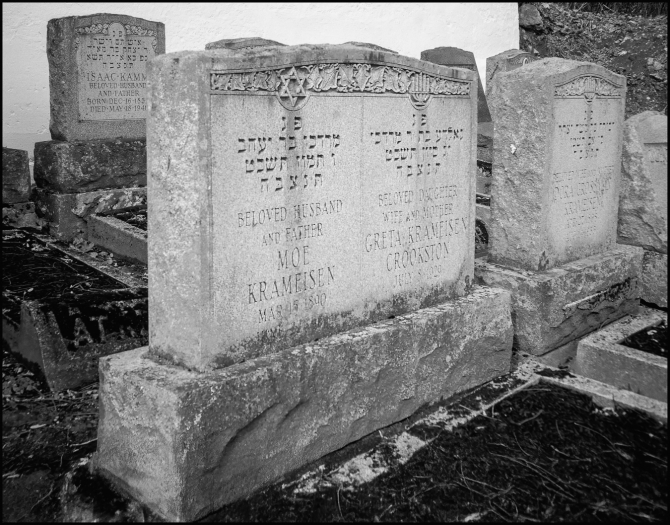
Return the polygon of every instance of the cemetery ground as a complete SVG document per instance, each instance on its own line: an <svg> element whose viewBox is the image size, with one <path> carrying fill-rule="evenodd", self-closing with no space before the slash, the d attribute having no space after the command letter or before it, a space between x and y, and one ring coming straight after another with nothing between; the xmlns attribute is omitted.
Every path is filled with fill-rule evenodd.
<svg viewBox="0 0 670 525"><path fill-rule="evenodd" d="M640 411L617 407L604 409L587 396L559 386L541 382L522 388L523 375L511 374L423 411L326 457L245 500L231 504L201 521L555 521L667 521L667 425ZM3 521L161 521L157 516L114 491L105 480L89 473L88 462L96 447L98 384L54 394L4 347L3 352ZM539 375L570 377L569 372L541 368ZM512 394L499 401L505 391ZM667 334L661 340L667 348Z"/></svg>

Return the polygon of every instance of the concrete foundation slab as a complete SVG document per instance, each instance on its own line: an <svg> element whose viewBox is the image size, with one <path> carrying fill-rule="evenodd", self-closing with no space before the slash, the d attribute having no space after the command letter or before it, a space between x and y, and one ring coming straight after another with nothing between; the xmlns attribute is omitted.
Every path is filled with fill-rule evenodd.
<svg viewBox="0 0 670 525"><path fill-rule="evenodd" d="M515 333L515 349L535 355L542 355L583 336L627 314L636 314L639 303L639 293L637 280L642 264L642 248L618 244L614 249L543 271L526 271L490 263L478 258L475 263L475 277L478 284L507 289L512 293L513 320Z"/></svg>
<svg viewBox="0 0 670 525"><path fill-rule="evenodd" d="M88 221L88 240L93 243L102 247L116 254L147 264L148 259L147 232L133 226L123 221L112 216L92 215Z"/></svg>
<svg viewBox="0 0 670 525"><path fill-rule="evenodd" d="M474 387L509 371L512 341L509 291L476 286L468 296L275 353L209 372L197 373L174 365L160 364L147 358L147 347L100 359L100 419L95 467L105 476L168 520L195 520L270 483L292 471L382 427L407 417L423 405Z"/></svg>
<svg viewBox="0 0 670 525"><path fill-rule="evenodd" d="M609 384L622 389L629 390L667 403L667 358L647 353L621 344L624 339L639 331L657 324L664 320L667 324L667 313L646 308L638 315L626 317L590 335L579 342L574 368L575 373Z"/></svg>

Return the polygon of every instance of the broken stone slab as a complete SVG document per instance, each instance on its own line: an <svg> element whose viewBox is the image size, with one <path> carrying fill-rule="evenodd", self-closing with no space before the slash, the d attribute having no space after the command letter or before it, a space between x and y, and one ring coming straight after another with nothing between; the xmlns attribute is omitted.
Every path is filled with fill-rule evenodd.
<svg viewBox="0 0 670 525"><path fill-rule="evenodd" d="M51 141L39 142L35 144L35 159L34 176L37 187L56 193L81 193L104 189L146 186L147 173L146 140L107 139L105 140L77 141L73 142Z"/></svg>
<svg viewBox="0 0 670 525"><path fill-rule="evenodd" d="M12 279L3 295L2 329L4 341L10 349L36 368L36 372L43 376L52 391L75 388L96 381L98 376L98 360L100 356L131 349L148 342L148 310L146 286L131 287L116 277L84 263L40 236L17 230L7 232L3 231L3 251L13 252L20 246L25 256L46 260L52 273L41 277L39 283L32 283L30 289ZM62 286L63 278L75 283L72 287ZM36 263L24 259L27 265ZM96 283L88 289L82 282L89 285Z"/></svg>
<svg viewBox="0 0 670 525"><path fill-rule="evenodd" d="M49 20L47 27L47 56L49 64L50 106L50 132L53 140L66 141L122 138L141 139L146 137L147 92L146 63L152 58L165 52L165 24L120 14L101 13L85 16L73 16ZM134 52L125 52L128 47Z"/></svg>
<svg viewBox="0 0 670 525"><path fill-rule="evenodd" d="M185 521L198 519L279 479L284 475L389 424L404 419L423 406L474 387L509 371L512 339L509 292L479 286L468 296L299 346L214 371L199 373L149 359L147 347L104 358L100 362L100 392L101 406L95 469L168 521Z"/></svg>
<svg viewBox="0 0 670 525"><path fill-rule="evenodd" d="M639 305L638 276L642 266L643 249L637 247L618 245L614 249L540 272L520 270L481 260L475 262L476 283L509 290L512 294L512 305L515 334L515 347L521 351L535 355L541 355L555 349L627 314L636 313Z"/></svg>
<svg viewBox="0 0 670 525"><path fill-rule="evenodd" d="M604 383L667 403L667 358L642 351L622 344L626 338L640 331L657 325L663 321L667 322L667 313L643 307L639 314L625 317L589 335L579 342L573 372Z"/></svg>
<svg viewBox="0 0 670 525"><path fill-rule="evenodd" d="M500 75L492 87L490 101L496 108L491 202L490 261L498 264L530 270L544 270L612 249L615 245L621 178L621 156L626 86L626 78L595 64L548 57Z"/></svg>
<svg viewBox="0 0 670 525"><path fill-rule="evenodd" d="M115 254L138 261L146 265L148 256L147 239L147 232L140 229L130 224L111 215L91 215L88 220L88 241L94 243Z"/></svg>
<svg viewBox="0 0 670 525"><path fill-rule="evenodd" d="M640 298L644 301L662 308L667 308L668 304L668 255L653 251L645 250L644 253L641 272L639 278L640 294Z"/></svg>
<svg viewBox="0 0 670 525"><path fill-rule="evenodd" d="M207 43L205 47L206 50L221 49L235 50L253 48L253 47L270 46L284 46L284 44L275 41L257 37L244 37L246 38L224 39L213 42Z"/></svg>
<svg viewBox="0 0 670 525"><path fill-rule="evenodd" d="M517 49L511 49L486 59L486 92L487 98L490 94L491 88L493 80L497 74L512 71L536 60L536 57L531 53ZM492 117L494 117L494 108L489 102L489 107Z"/></svg>
<svg viewBox="0 0 670 525"><path fill-rule="evenodd" d="M348 42L344 43L344 45L351 45L373 49L380 51L388 52L397 54L397 52L377 45L375 44L359 42L353 41Z"/></svg>
<svg viewBox="0 0 670 525"><path fill-rule="evenodd" d="M2 168L2 202L10 204L29 201L31 190L31 181L28 152L24 150L3 147Z"/></svg>
<svg viewBox="0 0 670 525"><path fill-rule="evenodd" d="M628 119L624 125L624 138L623 143L621 196L619 205L617 242L639 246L667 255L668 191L667 139L667 116L655 111L646 111Z"/></svg>
<svg viewBox="0 0 670 525"><path fill-rule="evenodd" d="M36 206L39 215L48 221L50 234L59 240L67 242L72 241L75 237L87 234L87 221L89 216L93 214L99 214L110 210L127 208L146 204L147 187L131 188L100 190L90 192L62 194L52 193L38 189L36 193Z"/></svg>

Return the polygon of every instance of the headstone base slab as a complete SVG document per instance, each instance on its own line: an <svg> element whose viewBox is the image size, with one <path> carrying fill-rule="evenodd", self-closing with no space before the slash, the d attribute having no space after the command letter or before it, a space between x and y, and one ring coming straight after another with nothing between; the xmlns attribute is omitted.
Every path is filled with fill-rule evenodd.
<svg viewBox="0 0 670 525"><path fill-rule="evenodd" d="M668 304L668 255L649 250L645 250L642 265L642 269L639 280L640 290L640 296L642 300L660 307L667 308Z"/></svg>
<svg viewBox="0 0 670 525"><path fill-rule="evenodd" d="M667 313L643 307L639 315L626 317L590 335L579 342L574 368L575 373L622 389L627 390L667 403L667 358L651 354L620 344L622 340L639 331L656 324L665 319L667 324Z"/></svg>
<svg viewBox="0 0 670 525"><path fill-rule="evenodd" d="M628 314L636 314L639 304L638 277L642 267L643 250L638 247L617 244L616 248L544 271L521 270L487 262L481 259L475 260L475 278L477 284L507 289L512 293L512 305L516 350L535 355L541 355L560 347Z"/></svg>
<svg viewBox="0 0 670 525"><path fill-rule="evenodd" d="M112 189L81 193L71 193L65 194L51 193L44 190L37 190L36 206L40 213L49 223L49 233L60 241L69 242L79 235L87 235L87 220L90 215L135 206L146 205L147 187L138 187L136 188Z"/></svg>
<svg viewBox="0 0 670 525"><path fill-rule="evenodd" d="M133 226L119 219L109 216L91 215L88 221L88 240L93 243L102 247L118 255L138 261L146 265L148 261L147 232Z"/></svg>
<svg viewBox="0 0 670 525"><path fill-rule="evenodd" d="M146 140L119 139L113 139L70 142L58 141L44 141L35 144L35 162L34 173L36 185L55 193L83 193L101 189L146 186L147 176Z"/></svg>
<svg viewBox="0 0 670 525"><path fill-rule="evenodd" d="M100 418L95 466L100 473L167 520L196 520L279 479L291 472L374 431L410 416L420 407L474 387L510 371L512 339L509 291L477 286L465 297L296 347L204 374L147 359L148 346L100 359Z"/></svg>

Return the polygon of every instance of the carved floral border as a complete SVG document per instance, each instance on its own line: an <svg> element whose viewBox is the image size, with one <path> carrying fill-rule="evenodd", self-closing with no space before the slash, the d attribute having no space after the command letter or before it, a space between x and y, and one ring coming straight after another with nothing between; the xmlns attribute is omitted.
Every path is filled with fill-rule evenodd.
<svg viewBox="0 0 670 525"><path fill-rule="evenodd" d="M470 92L470 82L451 80L394 66L377 66L369 64L351 64L331 63L284 67L260 71L241 73L211 72L210 85L212 91L261 91L278 92L282 86L286 86L286 78L294 79L305 91L318 92L334 91L341 92L362 92L381 93L389 91L402 94L423 93L434 95L446 95L467 96Z"/></svg>
<svg viewBox="0 0 670 525"><path fill-rule="evenodd" d="M80 35L91 34L103 34L107 35L109 26L111 23L98 23L90 26L75 28L76 37L74 42L76 50L80 44ZM153 37L151 44L156 54L157 52L157 31L144 28L143 27L129 24L122 24L127 34L142 36L148 36Z"/></svg>
<svg viewBox="0 0 670 525"><path fill-rule="evenodd" d="M556 85L554 91L554 96L558 98L580 97L583 96L588 100L592 100L596 96L612 98L618 98L622 97L622 93L621 86L597 76L589 75L581 76L562 84Z"/></svg>

